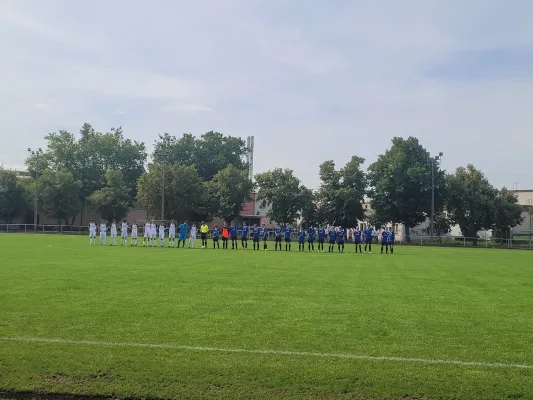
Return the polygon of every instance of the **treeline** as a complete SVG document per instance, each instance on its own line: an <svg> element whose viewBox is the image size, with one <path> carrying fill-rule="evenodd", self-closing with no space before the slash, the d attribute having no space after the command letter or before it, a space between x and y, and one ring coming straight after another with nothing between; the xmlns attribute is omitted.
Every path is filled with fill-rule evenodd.
<svg viewBox="0 0 533 400"><path fill-rule="evenodd" d="M479 230L493 230L495 236L503 237L508 229L522 223L521 209L515 196L506 190L493 187L483 173L472 166L461 167L451 174L446 174L416 138L394 138L390 147L365 171L362 167L365 160L355 155L344 167L338 168L332 160L323 162L319 169L320 185L315 191L305 187L290 169L277 168L256 175L254 184L248 177L248 167L245 162L246 146L242 139L211 131L197 137L186 133L179 139L166 133L157 138L150 164L145 144L125 138L121 128L114 128L105 133L95 131L90 124L84 124L77 136L64 130L46 135L47 147L42 155L32 155L26 161L29 173L27 178L17 177L12 171L0 170L0 219L8 221L31 212L34 197L37 193L39 207L48 217L57 219L58 223L72 224L85 206L99 213L106 219L122 219L132 207L141 207L147 210L150 217L181 220L209 220L217 216L229 222L238 217L244 203L250 199L250 193L256 188L259 201L269 208L268 216L279 223L292 223L301 217L303 226L314 226L326 223L344 227L354 227L358 220L368 219L375 227L391 222L405 225L407 230L425 221L432 213L432 189L434 194L434 232L439 235L449 233L451 225L458 224L464 236L475 237ZM365 195L370 198L372 211L363 209Z"/></svg>

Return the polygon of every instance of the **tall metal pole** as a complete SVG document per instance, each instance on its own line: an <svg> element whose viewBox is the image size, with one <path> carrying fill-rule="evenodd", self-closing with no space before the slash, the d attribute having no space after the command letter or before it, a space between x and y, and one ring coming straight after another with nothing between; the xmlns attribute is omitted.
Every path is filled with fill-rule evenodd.
<svg viewBox="0 0 533 400"><path fill-rule="evenodd" d="M38 205L39 185L40 163L40 158L43 153L42 149L40 147L37 151L32 151L31 148L27 148L30 155L36 158L36 178L34 192L34 231L37 232L38 218Z"/></svg>
<svg viewBox="0 0 533 400"><path fill-rule="evenodd" d="M434 216L435 204L434 193L435 185L434 172L435 158L431 157L431 166L432 178L431 199L431 236L434 236Z"/></svg>
<svg viewBox="0 0 533 400"><path fill-rule="evenodd" d="M162 206L161 214L161 218L162 222L164 220L165 196L165 161L163 158L162 169L162 203L161 208Z"/></svg>

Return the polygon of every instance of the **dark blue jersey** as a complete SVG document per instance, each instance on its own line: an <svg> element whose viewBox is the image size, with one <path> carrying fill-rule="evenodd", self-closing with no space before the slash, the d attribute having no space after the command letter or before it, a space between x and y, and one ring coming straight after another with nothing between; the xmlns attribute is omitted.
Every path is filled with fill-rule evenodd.
<svg viewBox="0 0 533 400"><path fill-rule="evenodd" d="M269 235L269 231L265 228L263 228L262 231L261 235L263 239L263 240L267 240Z"/></svg>
<svg viewBox="0 0 533 400"><path fill-rule="evenodd" d="M282 228L280 227L276 227L275 230L275 236L280 238L282 233Z"/></svg>
<svg viewBox="0 0 533 400"><path fill-rule="evenodd" d="M330 242L334 242L336 239L336 231L334 230L330 230L329 233L329 240Z"/></svg>
<svg viewBox="0 0 533 400"><path fill-rule="evenodd" d="M357 243L361 243L362 237L362 232L360 231L355 231L354 236L354 241L357 245Z"/></svg>
<svg viewBox="0 0 533 400"><path fill-rule="evenodd" d="M307 232L308 240L310 241L314 241L315 235L315 230L313 228L309 228Z"/></svg>
<svg viewBox="0 0 533 400"><path fill-rule="evenodd" d="M305 231L301 230L298 233L298 239L300 243L303 243L305 239L306 234Z"/></svg>
<svg viewBox="0 0 533 400"><path fill-rule="evenodd" d="M365 240L367 241L371 241L372 239L372 234L373 232L372 228L366 228L364 231Z"/></svg>
<svg viewBox="0 0 533 400"><path fill-rule="evenodd" d="M387 240L389 244L394 244L395 239L395 235L394 232L390 231L388 232L387 233Z"/></svg>
<svg viewBox="0 0 533 400"><path fill-rule="evenodd" d="M249 228L248 226L244 226L243 225L241 234L242 238L247 238L249 234Z"/></svg>
<svg viewBox="0 0 533 400"><path fill-rule="evenodd" d="M325 238L325 230L323 228L319 228L317 231L318 239L319 241L323 241Z"/></svg>
<svg viewBox="0 0 533 400"><path fill-rule="evenodd" d="M229 231L231 239L236 239L237 237L237 230L236 226L230 226Z"/></svg>
<svg viewBox="0 0 533 400"><path fill-rule="evenodd" d="M284 230L284 233L285 239L290 239L291 237L292 229L290 227L286 227Z"/></svg>
<svg viewBox="0 0 533 400"><path fill-rule="evenodd" d="M214 239L218 239L220 231L219 232L219 228L214 228L212 231L212 238Z"/></svg>
<svg viewBox="0 0 533 400"><path fill-rule="evenodd" d="M340 230L338 231L337 232L337 240L339 243L343 243L344 241L344 234L345 234L344 230Z"/></svg>
<svg viewBox="0 0 533 400"><path fill-rule="evenodd" d="M388 235L386 231L383 231L381 235L381 243L384 244L388 243Z"/></svg>
<svg viewBox="0 0 533 400"><path fill-rule="evenodd" d="M253 228L253 233L252 231L253 236L253 240L254 240L258 241L260 238L260 228Z"/></svg>

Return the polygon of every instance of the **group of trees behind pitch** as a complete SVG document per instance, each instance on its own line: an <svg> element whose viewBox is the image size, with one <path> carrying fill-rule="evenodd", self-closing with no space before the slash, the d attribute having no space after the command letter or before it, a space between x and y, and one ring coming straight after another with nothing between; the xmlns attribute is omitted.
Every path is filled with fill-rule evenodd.
<svg viewBox="0 0 533 400"><path fill-rule="evenodd" d="M458 224L464 236L475 237L479 230L493 230L498 237L522 222L521 209L515 196L506 190L493 187L483 173L471 165L458 168L453 174L446 174L437 164L432 165L427 152L415 137L393 138L391 147L364 171L362 167L365 160L356 155L341 169L330 159L320 165L320 186L315 191L305 187L290 169L277 168L255 175L255 182L250 181L245 161L246 145L242 139L211 131L197 137L186 133L179 139L166 133L159 136L148 166L146 144L125 138L121 127L105 133L95 131L91 125L85 123L77 136L64 130L46 135L47 148L43 155L29 157L26 161L30 177L22 180L12 172L0 168L0 218L4 223L32 211L33 195L38 192L39 206L48 216L70 226L86 206L98 212L107 220L124 218L130 208L137 206L145 208L151 216L158 218L162 213L163 175L165 193L164 218L179 220L209 220L215 216L230 221L236 218L253 190L257 189L259 202L270 206L269 217L280 223L291 223L301 216L304 226L315 226L324 223L345 227L355 226L357 220L367 219L377 226L388 222L404 224L407 230L425 221L431 214L431 191L434 182L435 233L448 233L451 225ZM365 195L371 199L371 213L362 208Z"/></svg>

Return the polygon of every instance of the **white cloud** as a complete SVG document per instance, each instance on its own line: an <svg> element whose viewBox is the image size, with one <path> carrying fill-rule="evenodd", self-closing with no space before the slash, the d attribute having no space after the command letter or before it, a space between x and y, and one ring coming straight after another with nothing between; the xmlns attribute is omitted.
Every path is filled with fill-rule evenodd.
<svg viewBox="0 0 533 400"><path fill-rule="evenodd" d="M533 103L532 77L525 65L519 77L512 67L513 57L497 58L498 49L517 49L525 54L533 48L533 1L517 0L511 6L502 0L370 1L329 3L298 0L199 2L160 0L149 6L141 0L94 1L86 3L63 0L5 0L0 3L0 50L4 57L0 67L0 111L4 132L11 132L1 143L0 162L22 164L28 143L44 146L43 135L58 128L76 131L86 120L102 131L121 124L126 134L151 146L158 133L204 132L211 129L240 136L254 135L256 139L255 171L260 171L279 166L293 168L307 185L316 186L319 162L329 158L343 164L355 153L371 161L388 147L392 136L417 135L430 152L445 152L444 166L449 170L471 161L484 170L498 187L520 179L522 187L533 186L530 174L532 142L529 105ZM484 60L477 55L480 49L494 55ZM497 76L488 72L488 66L498 70Z"/></svg>

